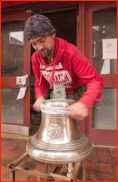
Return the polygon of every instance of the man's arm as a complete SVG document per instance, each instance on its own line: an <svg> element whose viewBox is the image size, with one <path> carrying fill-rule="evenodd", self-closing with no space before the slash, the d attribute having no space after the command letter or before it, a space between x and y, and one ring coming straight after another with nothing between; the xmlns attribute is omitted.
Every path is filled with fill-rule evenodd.
<svg viewBox="0 0 118 182"><path fill-rule="evenodd" d="M40 112L41 108L40 109L40 104L43 103L44 99L45 100L44 96L39 96L36 100L33 106L33 109L38 112Z"/></svg>
<svg viewBox="0 0 118 182"><path fill-rule="evenodd" d="M103 89L103 80L99 75L94 68L89 62L85 56L80 52L77 51L73 58L72 62L74 71L83 81L87 86L87 88L86 92L84 92L83 96L75 103L69 107L67 108L68 112L68 115L76 119L82 120L86 117L88 116L89 111L88 109L92 107L95 104L100 101L101 96Z"/></svg>
<svg viewBox="0 0 118 182"><path fill-rule="evenodd" d="M44 78L42 74L42 78L40 83L40 78L42 73L40 71L40 64L36 62L37 61L32 58L32 69L34 73L35 77L35 85L34 90L35 94L34 96L36 100L33 106L33 109L37 111L38 112L40 112L40 105L45 99L47 95L47 82L45 78Z"/></svg>

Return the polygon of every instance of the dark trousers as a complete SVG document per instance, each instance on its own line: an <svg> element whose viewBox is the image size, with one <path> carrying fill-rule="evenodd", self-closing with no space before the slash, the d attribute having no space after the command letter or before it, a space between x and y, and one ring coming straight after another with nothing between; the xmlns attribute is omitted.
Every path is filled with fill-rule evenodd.
<svg viewBox="0 0 118 182"><path fill-rule="evenodd" d="M82 85L84 86L79 87L75 93L73 94L67 94L66 97L67 99L71 99L76 101L80 99L85 91L86 91L86 85Z"/></svg>

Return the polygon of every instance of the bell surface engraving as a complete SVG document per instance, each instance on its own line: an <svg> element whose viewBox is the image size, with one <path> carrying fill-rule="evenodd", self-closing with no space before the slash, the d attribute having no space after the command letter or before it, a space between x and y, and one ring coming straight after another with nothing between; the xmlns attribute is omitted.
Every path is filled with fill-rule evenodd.
<svg viewBox="0 0 118 182"><path fill-rule="evenodd" d="M51 123L48 127L47 132L48 130L48 135L50 138L51 139L56 139L60 137L61 135L61 126L57 124L53 123Z"/></svg>

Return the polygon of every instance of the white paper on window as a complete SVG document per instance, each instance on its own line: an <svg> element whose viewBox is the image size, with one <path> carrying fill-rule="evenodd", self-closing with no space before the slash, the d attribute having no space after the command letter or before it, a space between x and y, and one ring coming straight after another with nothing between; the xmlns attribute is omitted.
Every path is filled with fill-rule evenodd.
<svg viewBox="0 0 118 182"><path fill-rule="evenodd" d="M101 59L117 59L117 38L113 38L115 39L102 39L102 51L103 55L102 56L103 58Z"/></svg>
<svg viewBox="0 0 118 182"><path fill-rule="evenodd" d="M104 61L100 74L110 74L110 61L111 60L108 59L104 60Z"/></svg>

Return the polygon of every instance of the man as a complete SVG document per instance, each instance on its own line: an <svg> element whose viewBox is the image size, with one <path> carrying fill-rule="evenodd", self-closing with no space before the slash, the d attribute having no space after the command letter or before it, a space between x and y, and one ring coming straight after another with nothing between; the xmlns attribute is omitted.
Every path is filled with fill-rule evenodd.
<svg viewBox="0 0 118 182"><path fill-rule="evenodd" d="M56 38L56 30L49 19L46 16L37 14L30 17L27 21L25 25L25 34L28 40L36 51L32 56L32 67L35 77L35 96L36 100L33 106L34 110L38 112L40 111L40 104L46 99L47 93L47 80L50 84L50 89L53 89L54 84L63 84L65 85L67 97L76 94L78 88L82 87L84 84L87 86L87 90L83 93L82 97L73 104L67 108L68 112L68 116L78 120L83 120L88 116L89 110L93 105L100 101L102 90L103 92L103 81L94 68L89 62L85 56L79 51L77 47L60 38Z"/></svg>

